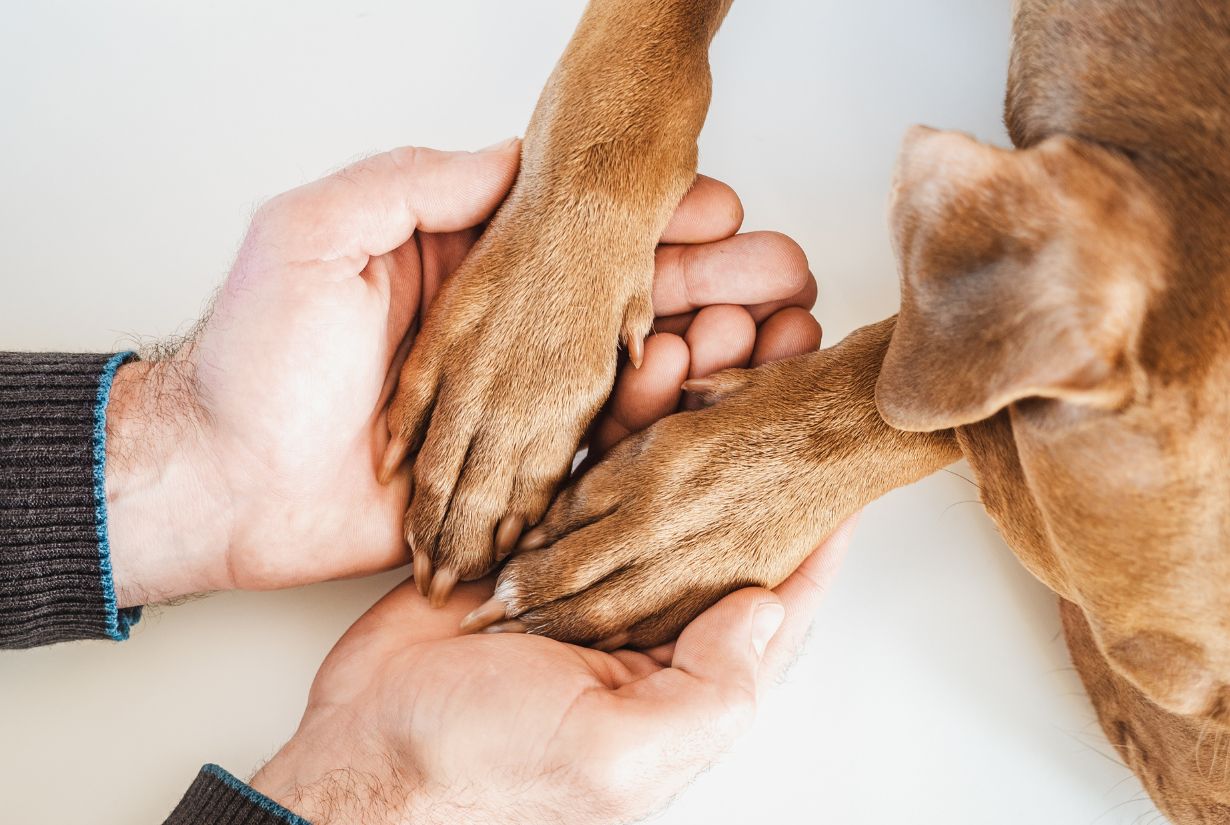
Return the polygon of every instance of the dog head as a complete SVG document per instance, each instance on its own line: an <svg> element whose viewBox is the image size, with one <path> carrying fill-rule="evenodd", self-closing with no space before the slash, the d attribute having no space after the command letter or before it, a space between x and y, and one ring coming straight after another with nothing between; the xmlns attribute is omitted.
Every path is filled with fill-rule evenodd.
<svg viewBox="0 0 1230 825"><path fill-rule="evenodd" d="M1205 207L1177 175L1077 138L1055 137L1018 152L986 147L963 135L916 129L906 140L894 189L892 225L902 280L902 307L877 388L877 405L889 425L916 432L955 428L1006 415L1020 473L1012 501L997 514L1000 519L1033 518L1032 539L1013 547L1033 572L1083 611L1099 650L1113 669L1163 711L1230 727L1230 304L1230 235L1215 202Z"/></svg>

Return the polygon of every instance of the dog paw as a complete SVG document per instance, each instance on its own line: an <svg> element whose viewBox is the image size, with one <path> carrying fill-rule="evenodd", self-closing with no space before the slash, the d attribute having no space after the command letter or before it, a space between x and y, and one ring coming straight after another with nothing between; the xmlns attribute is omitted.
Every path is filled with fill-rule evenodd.
<svg viewBox="0 0 1230 825"><path fill-rule="evenodd" d="M600 255L589 261L583 239L567 239L558 227L543 227L541 216L501 215L454 275L445 282L406 361L389 412L391 440L380 474L386 479L415 451L412 497L404 524L419 589L437 605L444 603L457 581L483 577L511 550L525 527L537 523L569 470L583 432L609 394L614 378L621 335L636 363L652 321L653 244L646 244L642 255L607 261ZM600 269L619 266L614 276Z"/></svg>
<svg viewBox="0 0 1230 825"><path fill-rule="evenodd" d="M540 525L525 535L518 552L501 571L494 598L472 614L462 626L467 630L521 630L605 649L652 646L673 638L686 623L725 595L744 586L775 586L786 578L838 522L830 499L815 494L809 455L806 401L799 375L807 370L808 356L752 370L730 370L686 385L713 406L672 416L621 442L597 465L559 496Z"/></svg>

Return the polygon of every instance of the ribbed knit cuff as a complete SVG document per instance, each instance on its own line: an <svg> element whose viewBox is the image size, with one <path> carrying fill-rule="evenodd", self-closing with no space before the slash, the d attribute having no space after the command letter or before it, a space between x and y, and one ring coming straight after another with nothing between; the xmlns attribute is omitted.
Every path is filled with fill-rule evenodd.
<svg viewBox="0 0 1230 825"><path fill-rule="evenodd" d="M217 765L209 764L203 767L194 782L164 825L310 825L309 821L290 811L251 788Z"/></svg>
<svg viewBox="0 0 1230 825"><path fill-rule="evenodd" d="M126 639L131 625L140 619L140 608L117 610L108 544L105 478L107 405L114 373L132 354L0 353L0 648L22 648L78 639Z"/></svg>

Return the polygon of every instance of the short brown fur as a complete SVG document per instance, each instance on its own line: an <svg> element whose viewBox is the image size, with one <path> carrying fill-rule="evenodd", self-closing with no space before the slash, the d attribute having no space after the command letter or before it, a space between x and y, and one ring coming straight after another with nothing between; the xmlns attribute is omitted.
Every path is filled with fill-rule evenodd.
<svg viewBox="0 0 1230 825"><path fill-rule="evenodd" d="M901 314L858 331L835 348L758 369L719 374L707 394L708 408L669 418L622 443L556 500L539 527L547 548L515 556L501 573L496 597L529 630L589 644L615 637L639 646L661 642L711 602L738 585L775 585L840 521L876 497L965 455L977 473L984 503L1024 565L1060 595L1071 652L1110 740L1176 823L1230 823L1230 755L1217 756L1230 733L1230 206L1230 7L1214 0L1019 0L1006 112L1015 151L991 149L962 136L916 129L905 141L894 195L893 230L902 279ZM522 179L485 238L434 309L404 375L392 418L402 453L424 439L408 526L418 553L470 577L492 567L491 530L507 514L537 522L583 428L611 387L617 337L632 343L648 329L652 245L694 173L695 141L708 99L707 45L730 3L715 0L594 0L542 99L527 138ZM502 461L518 469L494 481L479 473Z"/></svg>

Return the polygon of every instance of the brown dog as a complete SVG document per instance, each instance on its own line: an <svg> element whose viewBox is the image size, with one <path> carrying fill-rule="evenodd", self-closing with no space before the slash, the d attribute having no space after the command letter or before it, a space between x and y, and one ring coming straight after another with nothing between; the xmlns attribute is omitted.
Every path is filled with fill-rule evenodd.
<svg viewBox="0 0 1230 825"><path fill-rule="evenodd" d="M1230 7L1219 0L1018 0L1006 119L1017 151L991 149L963 136L918 129L906 139L894 192L892 222L902 281L901 315L864 328L834 348L754 370L728 372L690 384L711 406L669 418L625 441L546 509L583 430L610 389L621 334L635 363L648 325L653 243L694 175L695 142L708 101L707 47L731 0L593 0L545 92L527 134L521 178L474 254L443 290L404 371L391 416L394 436L386 473L419 447L407 530L421 587L444 599L457 579L485 574L510 549L525 525L539 523L501 574L495 599L475 619L588 644L646 646L662 641L720 596L744 584L775 585L841 520L881 494L966 456L977 473L985 505L1024 564L1061 596L1070 647L1109 737L1164 810L1180 823L1230 822L1230 668L1230 350Z"/></svg>

